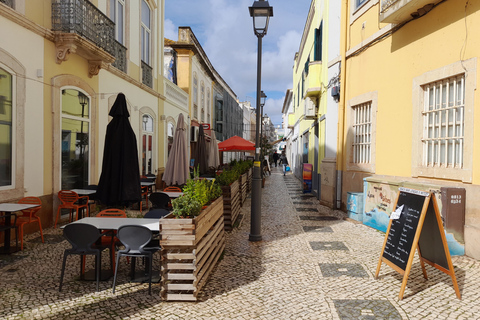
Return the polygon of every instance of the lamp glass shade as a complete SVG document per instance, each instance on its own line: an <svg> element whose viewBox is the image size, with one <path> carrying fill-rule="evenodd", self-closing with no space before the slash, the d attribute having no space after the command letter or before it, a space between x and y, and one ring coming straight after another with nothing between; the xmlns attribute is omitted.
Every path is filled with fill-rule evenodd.
<svg viewBox="0 0 480 320"><path fill-rule="evenodd" d="M86 105L88 102L88 97L82 93L80 92L78 92L78 98L80 105Z"/></svg>
<svg viewBox="0 0 480 320"><path fill-rule="evenodd" d="M253 17L254 32L258 36L264 36L267 32L269 20L270 17L273 16L273 7L269 6L268 1L259 0L261 1L255 1L251 8L249 7L251 17Z"/></svg>
<svg viewBox="0 0 480 320"><path fill-rule="evenodd" d="M262 106L265 105L266 100L267 96L266 95L263 91L261 92L260 103Z"/></svg>

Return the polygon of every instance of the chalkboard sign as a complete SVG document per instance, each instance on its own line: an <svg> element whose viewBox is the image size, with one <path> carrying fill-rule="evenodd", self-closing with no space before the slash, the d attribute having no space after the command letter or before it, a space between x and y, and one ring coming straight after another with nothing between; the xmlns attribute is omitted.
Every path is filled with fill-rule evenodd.
<svg viewBox="0 0 480 320"><path fill-rule="evenodd" d="M448 262L443 246L434 244L442 243L442 235L440 232L440 228L437 221L434 208L434 201L431 201L428 207L419 241L418 245L420 250L422 259L426 262L432 265L434 264L448 270L449 269ZM443 230L443 226L441 229Z"/></svg>
<svg viewBox="0 0 480 320"><path fill-rule="evenodd" d="M384 248L383 257L391 262L404 271L406 268L413 244L419 221L426 199L429 195L429 193L420 191L415 193L411 190L400 188L397 202L396 209L402 208L401 213L399 218L391 221L390 228L387 237L387 241Z"/></svg>
<svg viewBox="0 0 480 320"><path fill-rule="evenodd" d="M395 210L391 215L391 219L387 231L377 269L375 276L377 279L382 262L386 263L395 270L403 275L403 280L401 289L399 295L400 300L403 296L415 253L417 248L424 277L427 279L427 275L424 263L427 263L441 271L451 276L455 291L459 300L461 297L450 256L442 222L436 199L428 192L404 188L399 188L399 192L397 198L395 206Z"/></svg>

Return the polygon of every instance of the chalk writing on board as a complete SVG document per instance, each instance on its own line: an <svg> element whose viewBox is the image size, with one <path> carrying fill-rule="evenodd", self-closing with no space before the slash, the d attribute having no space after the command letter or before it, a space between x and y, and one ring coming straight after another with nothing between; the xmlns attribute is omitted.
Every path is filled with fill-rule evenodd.
<svg viewBox="0 0 480 320"><path fill-rule="evenodd" d="M427 193L420 191L410 192L412 189L400 188L396 211L399 218L392 220L383 256L403 270L405 270L411 251L420 216Z"/></svg>

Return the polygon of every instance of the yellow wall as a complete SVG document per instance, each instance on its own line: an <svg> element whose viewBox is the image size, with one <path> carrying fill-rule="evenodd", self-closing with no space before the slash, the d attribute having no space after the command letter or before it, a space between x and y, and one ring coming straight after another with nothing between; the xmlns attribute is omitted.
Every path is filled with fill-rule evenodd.
<svg viewBox="0 0 480 320"><path fill-rule="evenodd" d="M376 174L383 174L403 176L411 176L412 138L412 79L426 72L443 67L459 60L465 37L464 2L452 0L440 5L431 12L423 17L406 25L397 32L359 54L348 59L346 68L347 76L346 101L361 94L372 91L378 91L377 135ZM378 8L375 6L350 27L350 49L356 46L362 39L356 35L360 34L362 21L367 20L366 26L377 25L378 19ZM480 2L470 4L470 12L477 11L467 17L467 28L471 31L480 29ZM468 39L463 57L465 60L480 54L480 42L473 36ZM479 151L477 147L474 154L478 156ZM476 172L476 184L480 175Z"/></svg>

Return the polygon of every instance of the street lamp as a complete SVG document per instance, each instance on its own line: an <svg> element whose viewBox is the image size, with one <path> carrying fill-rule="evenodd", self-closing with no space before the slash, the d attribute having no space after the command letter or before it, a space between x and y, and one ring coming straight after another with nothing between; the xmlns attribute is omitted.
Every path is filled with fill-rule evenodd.
<svg viewBox="0 0 480 320"><path fill-rule="evenodd" d="M261 114L260 110L261 104L261 69L262 47L262 39L267 33L269 18L273 16L273 7L269 6L268 1L260 0L256 0L249 9L250 15L253 19L254 32L258 39L257 72L256 108L256 132L255 157L253 170L252 187L251 216L251 228L249 238L250 241L258 241L262 240L261 231L261 169L260 152L261 148L260 137Z"/></svg>
<svg viewBox="0 0 480 320"><path fill-rule="evenodd" d="M88 98L86 95L79 91L78 93L78 97L79 103L81 106L82 107L81 112L81 116L80 127L81 125L80 132L81 130L80 139L80 156L83 160L83 145L84 141L83 130L83 120L85 109L85 107L88 103Z"/></svg>

